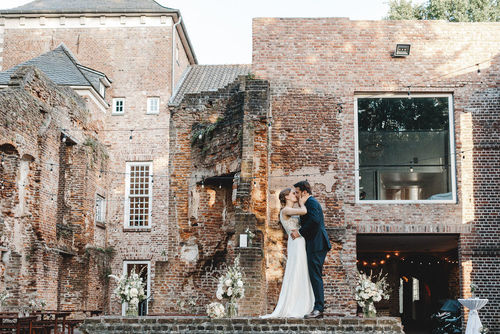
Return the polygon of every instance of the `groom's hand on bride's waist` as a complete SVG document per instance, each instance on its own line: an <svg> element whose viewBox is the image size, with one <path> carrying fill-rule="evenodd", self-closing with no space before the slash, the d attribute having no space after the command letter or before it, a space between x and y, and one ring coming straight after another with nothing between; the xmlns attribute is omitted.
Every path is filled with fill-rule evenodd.
<svg viewBox="0 0 500 334"><path fill-rule="evenodd" d="M299 230L294 229L293 231L292 229L291 236L293 240L294 240L299 237L301 236L299 232L297 231Z"/></svg>

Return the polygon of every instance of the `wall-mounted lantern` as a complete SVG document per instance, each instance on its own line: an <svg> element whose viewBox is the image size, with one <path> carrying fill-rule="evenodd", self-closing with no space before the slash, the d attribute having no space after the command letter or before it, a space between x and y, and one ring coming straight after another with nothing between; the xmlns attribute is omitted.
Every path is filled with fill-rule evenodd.
<svg viewBox="0 0 500 334"><path fill-rule="evenodd" d="M396 46L396 50L390 55L394 58L399 57L405 57L409 56L410 52L410 49L411 45L409 44L397 44Z"/></svg>

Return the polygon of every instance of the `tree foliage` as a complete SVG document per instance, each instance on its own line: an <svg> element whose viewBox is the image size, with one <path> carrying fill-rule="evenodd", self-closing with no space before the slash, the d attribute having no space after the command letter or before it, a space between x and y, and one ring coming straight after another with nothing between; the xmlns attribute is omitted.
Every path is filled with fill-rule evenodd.
<svg viewBox="0 0 500 334"><path fill-rule="evenodd" d="M386 19L393 20L446 20L452 22L473 22L492 21L496 22L500 21L500 0L429 0L422 4L415 4L410 0L389 0L389 12Z"/></svg>
<svg viewBox="0 0 500 334"><path fill-rule="evenodd" d="M406 98L360 98L358 101L358 122L359 130L372 132L377 131L443 131L448 129L448 98L444 97L428 98L423 98L419 97L410 99Z"/></svg>

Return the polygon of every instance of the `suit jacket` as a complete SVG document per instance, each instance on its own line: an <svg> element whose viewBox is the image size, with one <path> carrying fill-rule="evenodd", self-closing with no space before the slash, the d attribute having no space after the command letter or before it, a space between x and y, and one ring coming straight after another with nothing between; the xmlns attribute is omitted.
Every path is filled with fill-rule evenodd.
<svg viewBox="0 0 500 334"><path fill-rule="evenodd" d="M324 215L320 203L312 196L304 203L308 214L301 216L299 233L306 239L306 252L314 252L328 250L332 249L328 237L324 223Z"/></svg>

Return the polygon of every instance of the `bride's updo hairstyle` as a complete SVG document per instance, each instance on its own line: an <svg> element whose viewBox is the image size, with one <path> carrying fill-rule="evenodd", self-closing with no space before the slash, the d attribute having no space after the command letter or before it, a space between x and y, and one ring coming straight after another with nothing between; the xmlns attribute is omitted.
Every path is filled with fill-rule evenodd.
<svg viewBox="0 0 500 334"><path fill-rule="evenodd" d="M286 188L280 192L279 195L279 199L282 206L285 206L286 204L286 195L287 197L290 193L291 191L291 188Z"/></svg>

